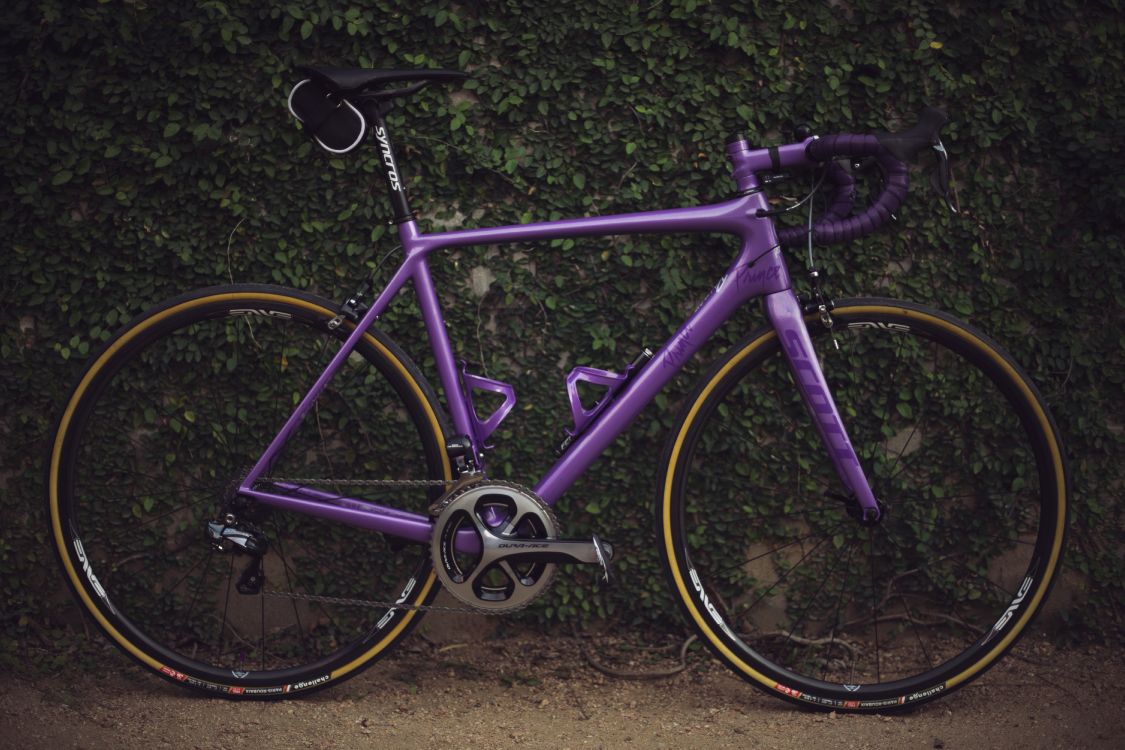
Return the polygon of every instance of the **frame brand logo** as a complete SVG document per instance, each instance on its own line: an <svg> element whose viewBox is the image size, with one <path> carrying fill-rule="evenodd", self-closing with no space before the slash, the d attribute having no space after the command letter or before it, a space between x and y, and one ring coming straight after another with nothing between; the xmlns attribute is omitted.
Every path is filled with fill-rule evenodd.
<svg viewBox="0 0 1125 750"><path fill-rule="evenodd" d="M777 281L780 277L780 266L774 265L756 269L752 266L748 266L740 267L736 273L736 282L739 288L753 284L755 285L764 283L768 281Z"/></svg>
<svg viewBox="0 0 1125 750"><path fill-rule="evenodd" d="M816 419L820 425L824 435L836 456L853 464L859 463L834 410L829 396L818 383L814 371L814 365L808 356L796 331L789 330L784 333L791 348L792 362L796 377L800 380Z"/></svg>
<svg viewBox="0 0 1125 750"><path fill-rule="evenodd" d="M384 127L380 126L375 129L376 137L379 143L383 161L392 189L398 192L402 192L401 184L397 173L397 169L388 136Z"/></svg>

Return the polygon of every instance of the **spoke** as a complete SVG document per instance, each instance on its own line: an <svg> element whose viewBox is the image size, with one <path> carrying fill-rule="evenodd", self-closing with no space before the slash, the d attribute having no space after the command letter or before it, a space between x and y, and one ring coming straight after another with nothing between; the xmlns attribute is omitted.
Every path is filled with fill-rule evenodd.
<svg viewBox="0 0 1125 750"><path fill-rule="evenodd" d="M948 529L956 534L958 538L965 538L969 536L970 530L961 526L944 524L937 521L931 521L916 517L914 517L906 520L936 529ZM1022 540L1018 538L1013 538L994 533L972 531L971 534L974 539L985 538L998 541L1005 542L1009 544L1019 544L1034 547L1036 542Z"/></svg>
<svg viewBox="0 0 1125 750"><path fill-rule="evenodd" d="M240 439L241 427L240 411L239 407L245 387L239 378L238 386L234 390L234 410L233 419L235 428L233 437L232 446L239 446L243 444ZM235 364L231 372L238 373L244 377L249 377L250 373L240 373L242 362L241 350L237 336L232 348L232 354ZM253 328L247 315L240 318L245 324L250 332L251 340L257 343L254 337Z"/></svg>
<svg viewBox="0 0 1125 750"><path fill-rule="evenodd" d="M869 554L871 577L872 609L872 622L875 642L876 660L876 682L881 684L881 660L878 625L876 578L876 572L873 534L869 528L868 538L869 546Z"/></svg>
<svg viewBox="0 0 1125 750"><path fill-rule="evenodd" d="M770 514L759 512L750 514L740 509L726 515L720 515L706 512L707 517L721 521L750 521L758 519L774 520L802 516L810 516L818 513L835 511L841 507L841 503L833 501L834 502L826 502L803 509L779 514ZM695 511L699 513L703 511Z"/></svg>
<svg viewBox="0 0 1125 750"><path fill-rule="evenodd" d="M1010 598L1014 598L1015 594L999 584L976 571L971 568L963 561L954 559L954 564L984 582L1003 593ZM924 564L927 569L931 569L940 563L954 558L964 553L960 550L956 550L943 555L935 560L928 560ZM898 548L904 550L912 550L912 547L906 547L895 541L888 530L884 528L884 532L888 540ZM934 583L931 577L931 583Z"/></svg>
<svg viewBox="0 0 1125 750"><path fill-rule="evenodd" d="M293 378L296 384L287 389L278 385L278 392L293 390L300 394L301 398L308 393L330 361L333 353L331 345L336 342L331 336L325 335L315 339L318 343L318 351L309 359L318 359L315 368L311 366L305 367L305 378ZM282 445L274 458L273 465L278 466L296 437L296 433ZM295 405L287 411L280 410L275 430L280 430L286 420L296 409ZM320 428L319 415L319 403L324 396L323 391L313 406L317 419L318 433ZM326 456L326 449L322 443L319 451L322 457ZM266 446L255 446L255 450L264 451ZM329 461L329 472L332 466ZM305 418L309 417L306 412Z"/></svg>
<svg viewBox="0 0 1125 750"><path fill-rule="evenodd" d="M284 385L287 366L283 366L282 362L287 360L286 349L288 348L290 327L285 325L281 346L281 350L277 365L278 372L274 384L273 391L272 420L273 424L279 425L283 424L281 412L281 394L285 389Z"/></svg>
<svg viewBox="0 0 1125 750"><path fill-rule="evenodd" d="M895 471L904 455L918 431L918 427L923 422L927 408L929 407L930 393L927 388L924 399L907 440L904 443L889 471L888 483L893 481L908 465L904 461L901 469ZM895 377L888 382L894 383L899 380ZM895 406L897 410L897 392L894 399ZM935 362L931 360L931 366L936 366ZM914 454L916 455L922 451L918 450Z"/></svg>
<svg viewBox="0 0 1125 750"><path fill-rule="evenodd" d="M731 565L712 572L711 575L720 578L725 573L734 569L743 567L771 554L800 543L817 536L823 535L827 536L832 534L843 525L842 521L827 531L813 531L808 534L766 551L751 558L745 560L741 560Z"/></svg>
<svg viewBox="0 0 1125 750"><path fill-rule="evenodd" d="M118 488L121 477L127 476L129 480L135 483L140 479L149 480L153 485L163 487L170 483L167 474L159 475L152 475L130 467L126 475L123 469L120 473L114 473L112 477L100 482L83 481L83 490L90 488L114 489ZM209 487L214 483L221 485L225 483L215 479L211 479L202 487ZM181 491L191 491L194 487L186 487ZM141 489L137 491L143 494L146 490ZM199 481L198 479L190 478L194 481Z"/></svg>
<svg viewBox="0 0 1125 750"><path fill-rule="evenodd" d="M191 615L194 611L207 576L207 572L213 558L214 550L209 547L202 562L201 574L195 588L188 606L186 614L182 621L191 624ZM168 591L174 591L190 572L190 569L183 577L180 582L177 582L176 586Z"/></svg>
<svg viewBox="0 0 1125 750"><path fill-rule="evenodd" d="M822 539L800 558L792 567L787 570L765 591L747 607L742 608L743 613L749 612L768 595L780 584L785 581L792 572L800 567L803 562L826 542L829 536L837 528L843 525L840 524L828 531L826 537ZM732 618L736 621L742 615L739 614Z"/></svg>
<svg viewBox="0 0 1125 750"><path fill-rule="evenodd" d="M109 545L120 537L127 535L135 535L137 530L150 525L186 509L204 504L206 500L197 500L197 501L184 504L144 521L133 523L104 537L90 537L87 543L92 547L99 543Z"/></svg>
<svg viewBox="0 0 1125 750"><path fill-rule="evenodd" d="M785 421L788 427L787 434L794 434L799 427L808 426L812 423L803 419L799 424L786 407L792 406L798 409L800 414L808 414L803 409L799 401L787 398L793 393L793 385L790 381L781 386L775 382L781 377L778 369L771 372L765 367L761 372L763 378L762 382L768 384L760 390L770 387L768 383L776 383L771 387L777 403L772 412L772 416L779 417ZM730 435L735 436L739 441L756 449L764 448L760 441L748 439L743 431L736 432L726 426L727 422L720 422L718 426ZM780 371L788 375L787 367L781 366ZM730 393L727 398L739 398L738 394Z"/></svg>
<svg viewBox="0 0 1125 750"><path fill-rule="evenodd" d="M723 421L719 425L719 430L734 439L725 443L736 442L749 446L753 449L750 453L751 457L763 450L768 452L771 446L763 445L759 442L749 439L743 432L736 432ZM812 475L811 479L823 490L827 490L832 486L834 481L832 477L826 478ZM788 414L780 414L788 424L787 434L793 435L798 428L797 424ZM800 445L793 445L794 449L803 450L807 448L815 452L815 446ZM803 477L798 466L798 481ZM757 459L758 464L764 459ZM737 480L732 480L733 485Z"/></svg>
<svg viewBox="0 0 1125 750"><path fill-rule="evenodd" d="M938 463L933 456L934 452L919 449L903 460L897 471L890 474L883 482L890 487L894 481L914 467L913 461L925 458L928 465ZM960 462L967 464L969 456L984 461L990 459L997 459L1006 463L1016 459L1024 463L1029 460L1026 456L1022 458L1006 454L984 453L970 445L962 445ZM958 442L955 436L956 432L950 428L936 432L926 432L930 439L930 444L937 446L947 446ZM967 493L953 497L975 497L974 493ZM948 460L956 460L956 456L949 456ZM997 496L1003 496L1008 493L1001 493ZM945 441L940 439L945 435ZM909 445L908 441L904 447Z"/></svg>
<svg viewBox="0 0 1125 750"><path fill-rule="evenodd" d="M227 619L229 610L231 586L233 575L235 557L233 554L229 556L230 562L228 568L226 592L217 648L215 657L217 662L222 656L222 648L225 640Z"/></svg>
<svg viewBox="0 0 1125 750"><path fill-rule="evenodd" d="M857 545L852 544L848 546L848 556L844 566L845 573L841 580L840 590L837 596L833 619L833 623L829 638L829 646L827 655L825 659L825 664L821 674L821 680L825 679L828 667L830 664L831 655L839 622L840 608L844 598L843 595L849 579L848 571L850 570L851 560ZM852 667L854 667L855 658L853 654L852 661Z"/></svg>
<svg viewBox="0 0 1125 750"><path fill-rule="evenodd" d="M171 595L188 577L195 569L199 568L201 563L209 562L213 551L209 546L202 554L174 584L166 589L166 594ZM192 604L189 608L189 614L194 602L194 598Z"/></svg>
<svg viewBox="0 0 1125 750"><path fill-rule="evenodd" d="M945 495L927 502L944 503L952 501L970 499L979 499L981 494L977 491L973 491L955 495ZM1011 490L1000 492L989 492L986 498L1027 497L1031 494L1034 494L1033 490ZM1014 503L1010 507L1012 508L1017 507Z"/></svg>
<svg viewBox="0 0 1125 750"><path fill-rule="evenodd" d="M258 595L259 603L260 625L258 644L259 656L259 667L263 672L265 668L265 597L259 593Z"/></svg>
<svg viewBox="0 0 1125 750"><path fill-rule="evenodd" d="M326 466L329 478L338 479L327 443L325 432L321 417L321 403L325 394L322 392L313 405L315 423L318 437L319 451Z"/></svg>
<svg viewBox="0 0 1125 750"><path fill-rule="evenodd" d="M131 494L117 494L109 496L98 496L102 500L136 500L149 497L153 498L166 497L196 492L208 491L229 486L230 482L216 479L206 484L189 486L176 489L168 489L157 492L153 492L145 490L138 490ZM98 486L104 489L115 489L117 485L104 484ZM165 476L164 481L168 480Z"/></svg>
<svg viewBox="0 0 1125 750"><path fill-rule="evenodd" d="M228 405L229 394L218 390L217 376L207 377L207 387L211 399L209 405L214 404L214 411L209 415L210 419L196 420L204 424L211 422L218 423L218 438L211 437L209 444L213 446L217 453L221 451L225 457L228 466L237 466L244 462L244 458L234 452L239 444L236 438L238 417L236 404L230 419L235 423L235 435L228 435L227 430L228 419L224 409Z"/></svg>
<svg viewBox="0 0 1125 750"><path fill-rule="evenodd" d="M918 626L918 622L911 611L904 593L899 590L898 595L905 610L913 633L926 658L929 669L933 669L934 665L931 655L923 640ZM890 584L894 586L894 578Z"/></svg>
<svg viewBox="0 0 1125 750"><path fill-rule="evenodd" d="M789 626L789 633L785 641L782 646L783 648L789 644L799 625L804 621L812 607L816 602L825 586L839 567L843 556L842 553L837 555L830 570L824 574L819 585L813 595L808 600L799 618Z"/></svg>
<svg viewBox="0 0 1125 750"><path fill-rule="evenodd" d="M920 448L908 456L903 458L896 471L890 474L882 483L889 487L902 476L913 476L913 471L907 471L915 468L915 461L925 460L927 465L938 465L943 460L940 456L936 458L937 451L929 450L925 451ZM915 483L926 484L937 484L944 476L931 474L917 479ZM934 433L928 433L931 442L935 445L942 445L941 440L942 435L952 435L952 431L942 431ZM945 445L949 444L955 438L947 437ZM947 460L955 460L956 456L949 456ZM991 457L991 453L982 457Z"/></svg>
<svg viewBox="0 0 1125 750"><path fill-rule="evenodd" d="M293 580L295 573L291 571L287 556L282 543L282 533L276 518L271 517L271 521L274 527L279 559L281 560L286 582L286 588L290 594L294 595ZM296 600L294 596L289 596L298 630L298 638L305 646L308 650L306 632L301 622ZM318 605L335 629L336 625L331 615Z"/></svg>

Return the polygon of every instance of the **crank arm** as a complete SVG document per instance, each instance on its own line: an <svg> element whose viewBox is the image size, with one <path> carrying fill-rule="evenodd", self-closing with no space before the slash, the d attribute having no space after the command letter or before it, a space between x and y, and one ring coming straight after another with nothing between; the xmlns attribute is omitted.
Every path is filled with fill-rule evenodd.
<svg viewBox="0 0 1125 750"><path fill-rule="evenodd" d="M613 546L594 535L591 540L523 539L497 539L489 545L508 560L521 563L590 564L600 565L603 570L604 580L607 584L612 582L613 578L611 563L613 555Z"/></svg>

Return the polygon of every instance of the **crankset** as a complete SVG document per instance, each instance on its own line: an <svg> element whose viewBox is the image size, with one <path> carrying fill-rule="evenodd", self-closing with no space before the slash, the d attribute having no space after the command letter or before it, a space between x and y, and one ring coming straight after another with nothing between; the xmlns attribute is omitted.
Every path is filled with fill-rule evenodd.
<svg viewBox="0 0 1125 750"><path fill-rule="evenodd" d="M560 563L600 564L607 584L611 579L612 547L595 536L589 540L566 540L558 538L558 524L550 507L528 489L505 482L479 481L449 495L438 507L431 549L435 571L443 586L459 600L477 609L497 612L515 610L527 606L549 586Z"/></svg>

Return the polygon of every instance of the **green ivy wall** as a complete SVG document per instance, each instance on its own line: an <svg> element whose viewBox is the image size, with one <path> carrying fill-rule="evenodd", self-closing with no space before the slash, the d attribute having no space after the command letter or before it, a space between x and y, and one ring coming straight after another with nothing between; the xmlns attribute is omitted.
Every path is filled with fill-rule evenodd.
<svg viewBox="0 0 1125 750"><path fill-rule="evenodd" d="M88 355L123 321L166 295L228 280L290 284L340 299L392 241L382 221L389 213L372 148L338 159L314 148L295 128L284 105L295 65L312 62L377 67L450 67L474 73L464 88L429 88L391 115L403 172L426 227L505 223L695 204L723 198L731 189L722 144L737 129L761 145L781 142L802 122L823 133L907 125L925 102L949 109L946 144L954 157L962 215L944 214L921 177L897 228L852 245L821 250L833 294L887 294L935 304L969 319L1005 344L1041 384L1069 447L1075 497L1067 589L1058 599L1071 633L1107 634L1122 628L1125 329L1122 221L1125 19L1121 2L709 2L681 0L658 2L295 2L11 1L0 10L3 114L0 306L0 567L2 659L47 661L82 631L49 552L41 489L47 434L62 399ZM644 345L656 345L696 306L734 255L729 240L675 236L577 241L453 252L435 265L458 350L480 372L515 384L521 402L498 436L494 474L529 484L549 465L568 421L563 377L577 363L619 369ZM526 619L660 624L674 617L649 542L661 442L694 371L760 320L750 308L562 501L560 512L568 534L596 529L623 548L620 589L596 592L585 570L563 578ZM386 318L386 326L432 376L432 364L405 299Z"/></svg>

